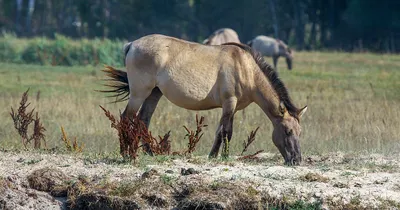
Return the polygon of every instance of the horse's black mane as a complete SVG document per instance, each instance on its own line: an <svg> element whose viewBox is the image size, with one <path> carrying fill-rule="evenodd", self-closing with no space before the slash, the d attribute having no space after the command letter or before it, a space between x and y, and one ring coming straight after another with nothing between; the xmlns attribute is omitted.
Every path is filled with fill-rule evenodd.
<svg viewBox="0 0 400 210"><path fill-rule="evenodd" d="M288 90L278 76L278 74L273 68L273 67L266 62L262 55L248 46L243 44L235 43L229 42L231 43L225 43L222 45L232 45L237 46L246 51L250 53L259 67L260 69L269 81L277 94L281 102L283 102L290 115L297 118L298 116L298 109L292 102L289 96Z"/></svg>

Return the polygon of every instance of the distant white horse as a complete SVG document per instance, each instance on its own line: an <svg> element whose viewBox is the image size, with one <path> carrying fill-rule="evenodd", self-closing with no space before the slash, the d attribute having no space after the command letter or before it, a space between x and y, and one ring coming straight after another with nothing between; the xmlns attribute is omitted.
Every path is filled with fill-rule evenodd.
<svg viewBox="0 0 400 210"><path fill-rule="evenodd" d="M238 34L233 30L229 28L221 28L216 31L203 41L203 44L210 45L219 45L230 42L239 43L241 43L239 39Z"/></svg>
<svg viewBox="0 0 400 210"><path fill-rule="evenodd" d="M293 56L291 49L282 41L278 39L261 35L259 35L249 42L247 44L255 50L259 52L264 56L272 57L275 69L277 69L277 65L278 59L281 56L286 58L287 65L289 70L293 69L292 68Z"/></svg>

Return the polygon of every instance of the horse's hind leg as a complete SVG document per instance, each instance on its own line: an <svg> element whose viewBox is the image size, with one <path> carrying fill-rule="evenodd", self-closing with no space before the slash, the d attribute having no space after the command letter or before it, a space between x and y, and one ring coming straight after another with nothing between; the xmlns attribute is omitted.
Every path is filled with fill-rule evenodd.
<svg viewBox="0 0 400 210"><path fill-rule="evenodd" d="M159 101L163 94L162 93L158 87L155 87L152 91L150 95L145 100L140 110L139 115L139 119L143 121L147 128L149 128L151 118L156 108Z"/></svg>
<svg viewBox="0 0 400 210"><path fill-rule="evenodd" d="M233 121L237 102L237 98L229 98L223 105L223 114L221 118L219 126L217 130L213 146L210 152L209 156L210 158L214 158L218 156L218 154L222 141L223 138L227 137L229 142L231 141L233 130Z"/></svg>
<svg viewBox="0 0 400 210"><path fill-rule="evenodd" d="M123 113L122 112L122 117L128 117L132 119L133 115L138 113L137 112L141 109L142 103L144 106L144 104L151 94L153 89L149 89L145 88L146 89L141 88L140 91L136 91L139 89L131 88L130 91L129 101ZM145 146L145 150L148 154L152 155L150 148L146 144Z"/></svg>
<svg viewBox="0 0 400 210"><path fill-rule="evenodd" d="M140 120L143 121L146 127L149 128L150 121L153 114L159 101L163 94L161 92L158 87L157 87L153 89L150 95L151 96L148 96L141 107L138 115ZM142 143L144 144L144 148L147 154L148 153L149 155L153 155L150 147L146 143L145 145L143 141Z"/></svg>

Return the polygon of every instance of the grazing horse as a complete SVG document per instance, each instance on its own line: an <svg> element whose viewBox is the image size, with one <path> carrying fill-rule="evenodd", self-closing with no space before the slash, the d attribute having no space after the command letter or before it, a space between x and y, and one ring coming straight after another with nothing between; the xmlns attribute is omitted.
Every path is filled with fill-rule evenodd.
<svg viewBox="0 0 400 210"><path fill-rule="evenodd" d="M232 137L232 128L234 116L237 111L243 109L254 101L270 119L274 127L272 135L272 140L284 158L287 165L298 164L302 161L299 140L301 129L299 122L307 107L299 109L292 103L286 88L273 69L262 57L248 46L236 43L228 43L223 45L211 46L190 42L171 37L156 34L146 36L124 45L126 72L109 67L104 70L115 84L110 85L117 96L124 96L119 101L129 98L129 101L122 115L130 117L138 112L139 119L149 126L151 118L159 100L163 95L171 102L180 107L191 110L205 110L222 107L222 115L216 135L209 157L217 157L223 136L230 141Z"/></svg>
<svg viewBox="0 0 400 210"><path fill-rule="evenodd" d="M260 35L255 38L247 43L252 48L260 53L264 56L272 57L273 59L274 67L277 71L277 66L278 58L281 56L286 58L287 65L289 70L293 69L292 68L293 57L291 49L282 41L274 38Z"/></svg>
<svg viewBox="0 0 400 210"><path fill-rule="evenodd" d="M210 45L219 45L230 42L239 43L241 43L239 39L238 35L233 29L227 28L221 28L216 31L203 41L203 44Z"/></svg>

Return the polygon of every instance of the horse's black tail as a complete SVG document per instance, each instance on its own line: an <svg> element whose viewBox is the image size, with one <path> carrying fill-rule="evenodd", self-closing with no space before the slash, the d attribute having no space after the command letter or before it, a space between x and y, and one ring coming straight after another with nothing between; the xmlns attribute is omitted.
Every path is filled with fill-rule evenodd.
<svg viewBox="0 0 400 210"><path fill-rule="evenodd" d="M111 88L110 90L99 90L99 92L111 93L115 93L112 95L107 97L116 97L118 98L114 101L116 102L120 102L128 99L129 95L129 84L127 74L127 72L120 70L114 68L110 66L105 66L105 69L103 70L109 78L104 80L109 81L110 81L110 83L104 85ZM122 97L120 98L117 97Z"/></svg>

